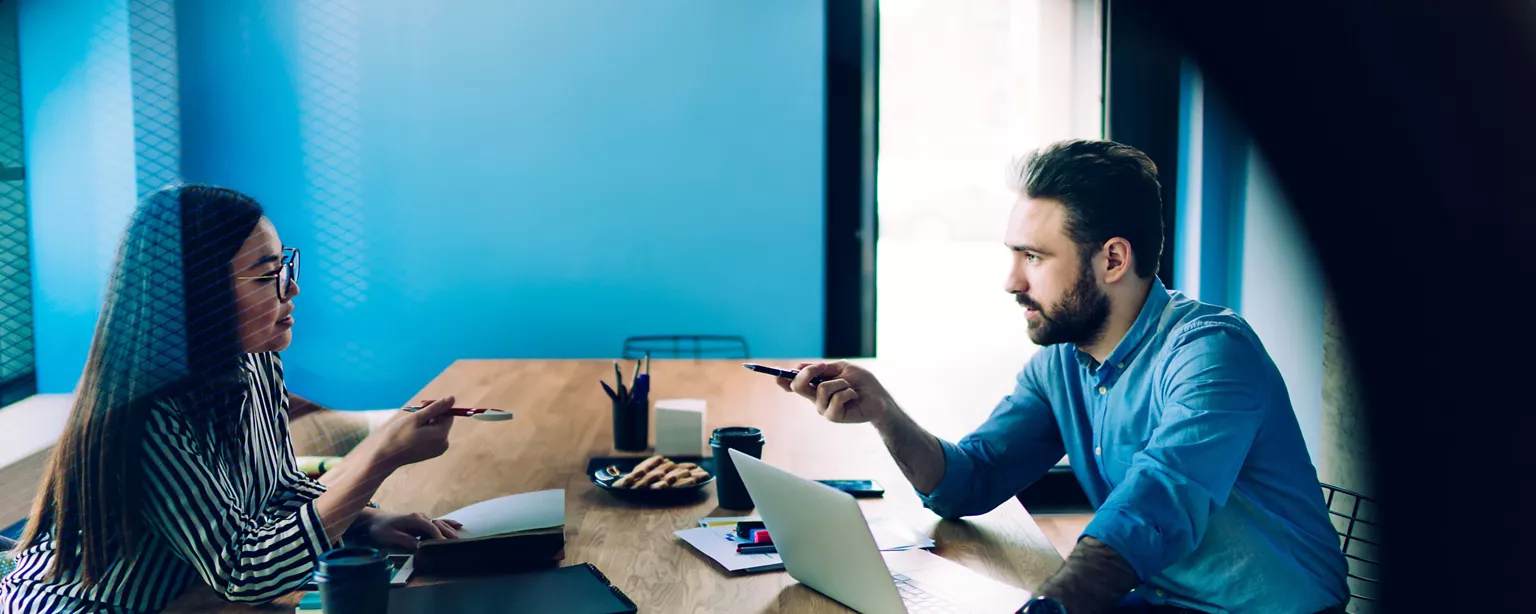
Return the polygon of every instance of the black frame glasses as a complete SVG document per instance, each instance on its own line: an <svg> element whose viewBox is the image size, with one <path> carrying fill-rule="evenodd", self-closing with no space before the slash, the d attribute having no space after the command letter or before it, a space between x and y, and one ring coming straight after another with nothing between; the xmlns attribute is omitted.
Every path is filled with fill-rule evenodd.
<svg viewBox="0 0 1536 614"><path fill-rule="evenodd" d="M285 247L278 271L273 274L258 276L239 277L235 279L248 280L277 279L276 292L279 300L286 300L289 296L290 287L299 280L299 249L295 247Z"/></svg>

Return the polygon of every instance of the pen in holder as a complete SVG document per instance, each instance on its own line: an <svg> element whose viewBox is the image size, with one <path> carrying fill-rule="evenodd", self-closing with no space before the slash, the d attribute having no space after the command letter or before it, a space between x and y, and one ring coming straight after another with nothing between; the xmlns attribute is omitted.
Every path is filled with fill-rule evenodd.
<svg viewBox="0 0 1536 614"><path fill-rule="evenodd" d="M649 448L649 405L648 401L649 383L649 361L648 356L635 366L634 375L629 386L624 385L622 375L616 361L614 367L618 382L617 391L603 381L603 386L612 402L613 412L614 448L619 451L643 451ZM641 372L642 363L645 367L645 373Z"/></svg>

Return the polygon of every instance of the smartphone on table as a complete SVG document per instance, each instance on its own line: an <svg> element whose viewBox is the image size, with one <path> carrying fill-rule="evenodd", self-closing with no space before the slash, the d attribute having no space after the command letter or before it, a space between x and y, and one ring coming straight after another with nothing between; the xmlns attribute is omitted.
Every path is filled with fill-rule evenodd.
<svg viewBox="0 0 1536 614"><path fill-rule="evenodd" d="M815 480L818 482L850 494L857 498L882 497L885 491L878 481L870 480Z"/></svg>

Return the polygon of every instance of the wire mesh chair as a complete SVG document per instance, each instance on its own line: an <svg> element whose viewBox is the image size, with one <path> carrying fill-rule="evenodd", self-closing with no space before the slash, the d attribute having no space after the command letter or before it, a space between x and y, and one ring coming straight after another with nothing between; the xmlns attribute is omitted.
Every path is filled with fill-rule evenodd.
<svg viewBox="0 0 1536 614"><path fill-rule="evenodd" d="M746 359L751 358L748 343L744 337L732 335L657 335L653 336L635 336L627 338L624 342L622 354L623 359L639 359L648 353L655 358L675 358L690 357L696 360L703 358Z"/></svg>
<svg viewBox="0 0 1536 614"><path fill-rule="evenodd" d="M1381 564L1379 560L1380 530L1376 501L1372 498L1341 487L1321 483L1331 520L1341 540L1341 549L1346 557L1348 568L1348 582L1351 601L1347 611L1361 613L1375 612L1379 601L1379 588L1381 573Z"/></svg>

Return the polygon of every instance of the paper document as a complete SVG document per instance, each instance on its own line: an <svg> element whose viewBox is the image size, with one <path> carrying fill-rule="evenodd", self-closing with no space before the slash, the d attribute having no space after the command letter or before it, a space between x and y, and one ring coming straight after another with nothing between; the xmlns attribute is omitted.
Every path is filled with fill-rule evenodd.
<svg viewBox="0 0 1536 614"><path fill-rule="evenodd" d="M742 520L760 520L755 517L717 518L701 518L701 527L675 532L679 538L729 571L736 572L763 572L783 569L782 560L778 554L738 554L736 549L741 540L734 535L735 523ZM899 521L892 518L877 518L869 521L870 529L878 548L883 551L893 551L934 548L937 544L932 539L920 536Z"/></svg>
<svg viewBox="0 0 1536 614"><path fill-rule="evenodd" d="M736 553L737 543L733 538L734 527L703 527L675 532L677 536L703 554L714 560L728 571L735 572L757 572L779 570L783 569L782 559L776 554L740 554Z"/></svg>
<svg viewBox="0 0 1536 614"><path fill-rule="evenodd" d="M565 492L562 488L506 496L473 504L441 516L461 523L464 528L457 531L463 540L510 533L558 527L565 524Z"/></svg>

